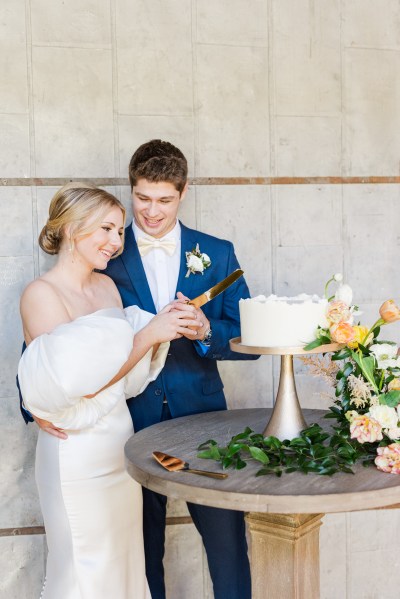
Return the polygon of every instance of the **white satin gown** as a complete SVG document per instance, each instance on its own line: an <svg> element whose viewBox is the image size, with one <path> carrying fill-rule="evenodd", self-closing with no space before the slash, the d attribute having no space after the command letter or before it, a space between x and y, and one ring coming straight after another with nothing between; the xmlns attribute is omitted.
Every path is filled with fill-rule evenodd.
<svg viewBox="0 0 400 599"><path fill-rule="evenodd" d="M124 469L124 444L133 433L132 421L125 399L138 394L158 375L165 361L169 343L162 344L154 358L151 349L125 378L90 399L82 397L95 392L110 381L129 356L134 336L153 316L134 306L125 310L114 308L102 310L59 326L50 334L43 334L31 342L21 358L18 373L25 406L32 413L66 430L69 439L61 440L40 430L36 449L36 477L49 550L45 585L42 594L43 599L150 599L145 573L142 527L142 497L140 485L131 479Z"/></svg>

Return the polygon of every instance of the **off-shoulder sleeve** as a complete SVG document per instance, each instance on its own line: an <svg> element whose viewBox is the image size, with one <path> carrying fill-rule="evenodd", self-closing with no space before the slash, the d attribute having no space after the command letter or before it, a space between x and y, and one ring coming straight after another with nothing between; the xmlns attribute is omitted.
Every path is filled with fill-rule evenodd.
<svg viewBox="0 0 400 599"><path fill-rule="evenodd" d="M127 359L132 347L133 331L124 318L110 318L91 315L58 327L50 334L41 335L31 342L22 356L19 364L18 375L25 407L34 415L67 429L81 429L92 425L113 408L123 395L124 380L121 381L90 399L82 397L96 392L110 381Z"/></svg>
<svg viewBox="0 0 400 599"><path fill-rule="evenodd" d="M128 398L133 397L139 394L146 388L148 384L156 379L165 364L170 344L169 342L161 343L154 357L152 357L153 349L151 348L127 375L125 378L125 396ZM155 315L139 309L137 306L130 306L124 310L127 319L135 333L142 329Z"/></svg>

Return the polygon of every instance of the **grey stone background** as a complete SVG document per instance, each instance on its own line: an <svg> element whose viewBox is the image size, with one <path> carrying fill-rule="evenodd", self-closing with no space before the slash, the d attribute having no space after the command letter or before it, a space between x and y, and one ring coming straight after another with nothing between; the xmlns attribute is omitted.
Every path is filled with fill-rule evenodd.
<svg viewBox="0 0 400 599"><path fill-rule="evenodd" d="M341 183L341 177L399 177L400 144L400 0L80 0L1 0L0 11L0 332L1 503L0 522L0 596L9 599L34 598L40 595L46 554L45 537L40 534L10 535L10 528L33 532L42 522L34 481L35 426L26 427L20 417L14 382L22 338L17 299L26 283L49 267L52 262L38 250L36 239L55 188L48 179L106 178L107 187L129 207L129 187L124 184L129 156L140 143L157 136L181 146L190 163L190 175L200 182L192 186L181 212L185 223L233 241L252 293L322 292L325 281L335 272L342 271L364 313L363 322L371 324L383 299L400 297L398 218L400 187L398 183L362 184ZM321 597L325 599L397 599L400 595L400 515L394 510L325 516L321 534ZM169 599L213 598L202 547L193 525L185 521L185 505L172 503L169 514L182 523L168 526L166 567ZM271 405L277 383L278 365L265 355L255 364L226 363L221 367L230 408ZM326 388L297 364L297 385L303 407L326 407L329 402ZM252 177L287 177L286 184L261 184ZM400 326L396 324L386 331L389 338L400 341ZM295 177L320 177L307 184L296 184ZM218 185L217 177L233 178ZM247 184L233 184L238 176Z"/></svg>

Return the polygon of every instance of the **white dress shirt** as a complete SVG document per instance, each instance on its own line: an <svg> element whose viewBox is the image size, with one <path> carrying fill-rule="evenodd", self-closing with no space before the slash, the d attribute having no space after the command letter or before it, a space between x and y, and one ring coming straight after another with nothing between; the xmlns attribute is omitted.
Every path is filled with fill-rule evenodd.
<svg viewBox="0 0 400 599"><path fill-rule="evenodd" d="M176 242L176 247L171 257L163 248L154 248L142 257L142 262L155 306L158 312L166 305L175 298L180 266L181 242L181 229L178 219L174 228L166 235L160 239L174 239ZM136 242L139 237L143 237L153 239L152 237L141 230L133 220L132 227Z"/></svg>

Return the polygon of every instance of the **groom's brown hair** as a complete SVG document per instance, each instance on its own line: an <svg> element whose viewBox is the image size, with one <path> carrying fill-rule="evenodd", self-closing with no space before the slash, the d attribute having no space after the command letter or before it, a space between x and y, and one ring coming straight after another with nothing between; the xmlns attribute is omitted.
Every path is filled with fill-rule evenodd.
<svg viewBox="0 0 400 599"><path fill-rule="evenodd" d="M134 187L139 179L143 178L151 182L167 182L173 184L179 193L183 191L187 181L188 170L187 161L181 150L169 142L155 139L141 145L135 152L132 157L129 164L129 177L131 189Z"/></svg>

